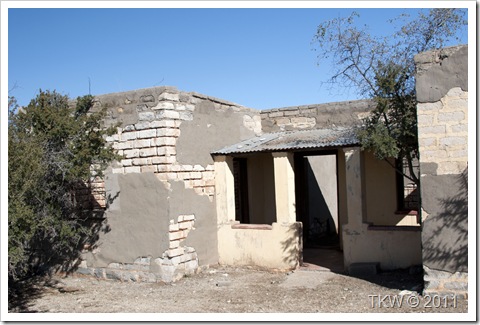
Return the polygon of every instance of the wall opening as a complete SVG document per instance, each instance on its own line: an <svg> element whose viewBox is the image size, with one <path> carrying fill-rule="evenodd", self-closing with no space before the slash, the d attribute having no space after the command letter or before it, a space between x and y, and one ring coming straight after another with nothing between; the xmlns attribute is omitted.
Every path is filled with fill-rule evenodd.
<svg viewBox="0 0 480 325"><path fill-rule="evenodd" d="M296 183L297 221L302 221L304 230L303 237L305 247L314 247L339 246L339 235L340 229L339 219L337 161L337 156L335 151L326 151L321 153L309 154L297 153L295 162L296 168Z"/></svg>

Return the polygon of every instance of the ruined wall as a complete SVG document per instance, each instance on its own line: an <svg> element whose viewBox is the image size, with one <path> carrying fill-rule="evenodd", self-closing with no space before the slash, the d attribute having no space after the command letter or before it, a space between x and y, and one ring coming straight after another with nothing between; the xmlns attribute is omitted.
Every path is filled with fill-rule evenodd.
<svg viewBox="0 0 480 325"><path fill-rule="evenodd" d="M147 89L97 96L94 109L104 106L108 108L107 125L118 124L117 133L107 139L123 158L108 169L105 175L105 187L109 204L106 211L105 232L84 254L84 259L78 271L99 276L127 280L161 281L169 282L196 271L199 266L218 263L216 212L214 200L214 166L210 152L232 143L251 137L260 132L260 118L257 111L218 99L195 93L182 92L172 87L157 87Z"/></svg>
<svg viewBox="0 0 480 325"><path fill-rule="evenodd" d="M418 103L417 110L420 153L421 193L423 228L422 235L425 293L449 293L466 294L468 287L467 277L468 267L468 229L467 225L468 213L468 153L467 149L468 139L468 79L468 46L457 46L436 51L421 53L415 57L417 68L416 84Z"/></svg>
<svg viewBox="0 0 480 325"><path fill-rule="evenodd" d="M311 105L288 107L275 109L265 110L261 112L261 118L262 130L265 132L290 131L290 130L323 128L346 127L361 124L361 119L367 116L369 111L373 108L373 103L369 100L357 100L350 101Z"/></svg>

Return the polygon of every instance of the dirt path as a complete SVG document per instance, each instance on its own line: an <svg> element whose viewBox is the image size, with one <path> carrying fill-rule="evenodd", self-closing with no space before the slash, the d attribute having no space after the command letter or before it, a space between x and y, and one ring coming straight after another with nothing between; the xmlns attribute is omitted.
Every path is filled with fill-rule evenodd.
<svg viewBox="0 0 480 325"><path fill-rule="evenodd" d="M421 276L411 275L407 272L383 273L368 281L330 272L298 270L290 273L270 272L245 268L238 268L217 266L192 276L184 278L173 284L120 282L108 280L100 280L85 276L55 277L50 285L37 286L37 296L20 306L11 309L11 311L50 313L223 313L392 313L422 313L467 312L468 301L464 299L449 299L444 302L428 305L426 299L417 293L415 289L420 290Z"/></svg>

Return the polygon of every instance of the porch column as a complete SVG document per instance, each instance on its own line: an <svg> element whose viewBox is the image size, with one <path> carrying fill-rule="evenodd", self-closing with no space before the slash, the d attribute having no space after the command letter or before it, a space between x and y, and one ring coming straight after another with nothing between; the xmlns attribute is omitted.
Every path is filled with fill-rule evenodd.
<svg viewBox="0 0 480 325"><path fill-rule="evenodd" d="M361 227L363 220L363 203L362 180L362 174L360 148L358 147L351 148L344 148L346 173L346 183L347 221L348 224L355 227Z"/></svg>
<svg viewBox="0 0 480 325"><path fill-rule="evenodd" d="M217 224L221 224L228 223L235 220L235 199L234 186L233 163L233 157L227 156L214 156L215 180L215 194L216 202Z"/></svg>
<svg viewBox="0 0 480 325"><path fill-rule="evenodd" d="M276 219L278 223L292 223L296 222L295 197L295 186L294 163L293 153L283 152L278 152L272 153L274 161L275 198L276 210Z"/></svg>

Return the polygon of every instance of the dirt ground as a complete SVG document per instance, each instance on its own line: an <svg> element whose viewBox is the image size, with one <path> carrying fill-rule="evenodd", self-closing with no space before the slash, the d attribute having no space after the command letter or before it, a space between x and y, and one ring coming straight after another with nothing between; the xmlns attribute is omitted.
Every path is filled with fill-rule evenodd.
<svg viewBox="0 0 480 325"><path fill-rule="evenodd" d="M242 268L215 266L171 284L122 282L77 275L65 277L55 277L49 281L30 286L28 291L18 291L16 298L9 301L9 312L68 313L453 313L466 313L468 302L465 298L431 299L421 296L422 275L412 275L407 271L388 272L362 279L326 271L308 271L300 269L292 272L276 272L260 270L246 267Z"/></svg>

